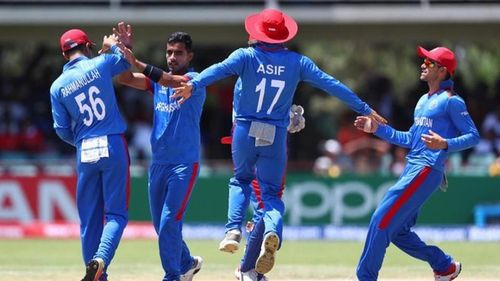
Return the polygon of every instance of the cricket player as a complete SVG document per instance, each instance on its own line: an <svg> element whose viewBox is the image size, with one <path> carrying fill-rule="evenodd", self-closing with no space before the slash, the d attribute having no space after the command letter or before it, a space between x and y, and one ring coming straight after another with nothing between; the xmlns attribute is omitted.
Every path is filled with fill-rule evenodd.
<svg viewBox="0 0 500 281"><path fill-rule="evenodd" d="M219 250L230 253L236 252L239 248L239 244L241 240L241 229L245 216L246 211L251 202L253 213L252 220L247 223L245 228L249 233L253 228L254 224L260 219L264 205L261 199L261 192L258 182L255 178L248 187L242 187L239 185L229 185L228 208L228 219L226 225L226 234L224 238L219 244ZM305 128L304 108L299 105L292 105L289 115L290 121L287 130L290 133L296 133ZM221 138L221 144L232 144L232 136ZM238 89L242 80L238 79L235 88Z"/></svg>
<svg viewBox="0 0 500 281"><path fill-rule="evenodd" d="M241 79L241 89L235 92L233 102L235 114L235 125L233 133L232 154L234 166L234 177L230 185L248 186L256 175L260 186L264 210L263 217L255 226L248 240L244 261L241 265L241 280L255 280L252 275L268 273L273 267L275 262L275 254L281 245L282 235L284 204L281 198L287 159L286 146L287 128L289 121L289 113L297 84L301 81L307 82L339 98L355 111L381 122L386 121L360 99L347 87L336 79L320 70L309 58L287 49L284 44L296 35L298 28L294 19L279 10L266 9L259 13L248 16L245 21L245 27L250 36L259 42L252 46L234 51L227 59L206 69L184 86L177 89L174 97L180 97L186 100L197 90L229 76L236 75Z"/></svg>
<svg viewBox="0 0 500 281"><path fill-rule="evenodd" d="M192 46L192 40L189 34L182 32L176 32L170 35L165 46L166 58L170 73L165 72L157 67L146 64L135 58L129 49L124 51L131 64L143 73L129 71L122 73L119 77L120 82L131 87L152 93L154 97L154 112L153 131L151 136L152 156L152 162L149 171L148 185L150 209L154 227L158 235L160 257L165 274L163 281L190 281L201 268L204 259L197 256L193 257L182 237L182 223L199 171L200 147L200 128L199 124L206 95L205 88L200 88L193 94L193 98L181 105L177 100L172 99L173 91L172 86L180 86L179 82L194 78L199 74L189 70L189 64L193 57ZM132 47L132 27L120 22L114 32L127 46Z"/></svg>
<svg viewBox="0 0 500 281"><path fill-rule="evenodd" d="M357 275L360 281L370 281L377 280L379 271L382 265L386 250L391 242L410 256L428 262L434 272L435 281L447 281L455 279L461 271L461 264L435 246L425 244L411 228L415 225L420 208L439 187L446 184L445 171L445 162L449 154L472 147L479 142L479 134L467 110L464 100L454 92L451 78L455 71L457 63L453 52L446 47L438 47L429 51L419 46L416 51L422 59L420 80L428 83L428 91L419 100L414 111L414 122L409 131L398 131L388 125L379 124L364 117L357 117L354 124L359 129L371 133L389 142L409 149L405 169L395 185L390 188L372 216L364 248L357 269ZM443 211L447 210L443 205Z"/></svg>
<svg viewBox="0 0 500 281"><path fill-rule="evenodd" d="M254 178L247 190L243 189L239 186L229 185L229 196L228 221L226 225L226 233L225 237L220 243L219 250L226 252L233 253L239 249L239 244L241 240L241 227L243 223L245 212L251 202L253 214L252 219L246 223L245 228L246 232L251 233L255 225L262 217L264 206L261 197L261 193L258 181ZM296 133L305 128L304 110L302 106L293 104L289 113L290 121L287 130L290 133ZM234 273L237 280L241 280L242 276L239 264ZM232 144L232 137L225 137L220 140L222 144ZM267 277L264 275L254 275L261 281L266 281ZM243 257L242 261L246 260Z"/></svg>
<svg viewBox="0 0 500 281"><path fill-rule="evenodd" d="M82 281L107 281L107 269L114 255L128 219L129 184L130 182L128 149L124 136L126 125L119 111L113 87L112 78L128 69L130 65L120 52L115 36L104 36L103 49L111 49L111 54L103 54L92 58L92 43L83 30L72 29L65 32L60 38L60 45L64 58L69 61L64 65L62 74L54 81L50 89L50 94L55 131L61 139L76 147L77 190L76 199L80 222L80 230L83 258L86 268L86 274Z"/></svg>

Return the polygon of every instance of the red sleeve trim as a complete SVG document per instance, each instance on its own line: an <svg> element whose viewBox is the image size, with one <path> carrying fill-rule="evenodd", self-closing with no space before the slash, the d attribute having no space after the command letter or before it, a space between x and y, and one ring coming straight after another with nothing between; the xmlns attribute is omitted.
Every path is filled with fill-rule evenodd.
<svg viewBox="0 0 500 281"><path fill-rule="evenodd" d="M152 94L154 94L154 91L151 85L152 83L152 81L148 78L146 78L145 81L146 81L146 85L145 86L147 91L148 91Z"/></svg>

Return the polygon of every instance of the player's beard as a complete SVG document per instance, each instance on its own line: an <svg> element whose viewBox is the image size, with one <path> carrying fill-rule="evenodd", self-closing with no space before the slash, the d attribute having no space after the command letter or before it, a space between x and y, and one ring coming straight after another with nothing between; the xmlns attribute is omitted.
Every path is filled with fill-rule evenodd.
<svg viewBox="0 0 500 281"><path fill-rule="evenodd" d="M176 74L177 71L178 73L178 65L176 64L168 64L167 62L167 66L170 73L175 74Z"/></svg>
<svg viewBox="0 0 500 281"><path fill-rule="evenodd" d="M169 71L171 74L178 75L185 75L183 74L187 73L188 68L189 67L185 66L182 67L177 64L176 64L172 66L168 65Z"/></svg>

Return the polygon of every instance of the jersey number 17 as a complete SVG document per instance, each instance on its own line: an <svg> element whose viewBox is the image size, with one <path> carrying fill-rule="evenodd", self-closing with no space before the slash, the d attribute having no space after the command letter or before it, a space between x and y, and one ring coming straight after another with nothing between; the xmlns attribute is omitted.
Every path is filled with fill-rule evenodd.
<svg viewBox="0 0 500 281"><path fill-rule="evenodd" d="M275 95L269 108L266 113L270 115L279 98L282 93L285 86L285 81L272 79L271 82L271 87L276 88L277 88L277 90L276 95ZM263 102L265 93L267 79L266 78L262 78L260 82L256 87L255 91L259 93L259 97L257 107L257 113L261 111L262 109Z"/></svg>

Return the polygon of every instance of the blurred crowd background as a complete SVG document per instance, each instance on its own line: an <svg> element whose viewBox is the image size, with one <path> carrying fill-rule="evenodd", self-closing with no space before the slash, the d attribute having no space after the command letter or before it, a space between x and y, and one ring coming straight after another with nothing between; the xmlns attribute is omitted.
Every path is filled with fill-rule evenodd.
<svg viewBox="0 0 500 281"><path fill-rule="evenodd" d="M448 163L449 174L500 176L500 66L500 42L496 39L484 41L474 39L470 32L461 40L434 40L420 41L407 39L413 35L404 33L404 24L399 23L401 40L384 38L384 34L372 35L368 44L360 38L349 40L347 35L340 39L308 40L314 36L314 24L303 29L300 44L292 42L288 47L311 57L322 69L346 84L388 120L394 128L407 131L412 123L413 110L419 97L425 93L426 85L419 80L421 60L414 52L417 44L430 48L443 44L456 52L459 66L455 78L455 90L466 101L470 113L481 134L481 142L475 148L452 155ZM49 92L50 85L60 73L65 62L57 45L58 34L51 34L51 40L17 40L10 42L5 33L0 35L0 119L0 172L25 164L39 168L45 165L72 166L74 161L74 149L57 138L52 126ZM306 129L289 137L289 171L313 171L319 175L334 177L348 173L367 174L399 175L404 164L406 151L388 144L355 129L352 124L357 115L338 101L320 90L301 83L293 102L305 107ZM206 172L231 171L230 147L220 144L220 138L231 133L232 94L235 78L230 78L209 87L201 124L204 168ZM146 168L151 155L149 140L152 124L152 98L150 94L116 84L116 91L122 112L128 124L127 137L133 166ZM193 35L195 57L192 66L197 72L223 59L235 49L246 45L246 38L226 38L220 41L206 31L203 40L197 41L199 33ZM136 57L166 69L165 52L165 40L173 31L184 31L182 23L167 28L147 40L139 36L134 49ZM203 5L216 4L220 8L226 1L185 1L172 1L201 9ZM38 6L37 1L0 1L1 6L24 4ZM61 32L68 28L81 26L63 21L56 30ZM261 1L247 1L239 4L260 9ZM80 4L90 2L94 5L108 5L117 1L79 1ZM243 33L243 25L232 23L228 30ZM43 1L44 3L56 6L61 5L58 1ZM343 4L350 1L311 1ZM101 35L92 38L100 46ZM388 5L396 4L389 1L373 1ZM153 7L162 1L148 1ZM307 1L295 1L304 7ZM4 23L4 30L14 33ZM430 1L442 4L447 1ZM236 1L227 1L234 6ZM412 1L418 4L423 1Z"/></svg>
<svg viewBox="0 0 500 281"><path fill-rule="evenodd" d="M14 163L72 163L74 155L74 149L57 138L53 131L49 95L49 89L52 82L60 73L64 62L59 50L53 46L38 44L20 46L3 44L0 48L0 159L4 167ZM352 124L356 114L341 104L338 99L330 97L320 90L300 84L294 102L305 107L306 127L302 132L289 136L289 168L293 170L313 170L318 174L335 177L342 173L354 173L365 174L377 173L398 175L404 165L406 150L392 146L354 128ZM411 126L413 110L417 100L425 92L425 84L419 80L420 60L413 51L415 46L397 45L365 48L349 42L325 45L310 45L298 50L313 58L323 69L348 85L361 97L388 119L391 125L400 130L406 130ZM451 173L478 175L498 175L494 163L500 158L500 76L488 82L480 77L471 77L466 70L468 64L483 63L479 60L468 56L469 49L458 46L449 46L459 50L459 69L455 79L455 91L465 99L472 117L481 133L481 143L474 148L452 156L448 166ZM208 95L201 122L203 155L207 168L230 168L230 148L218 142L221 137L230 134L231 126L232 98L234 79L228 79L207 88ZM116 84L116 90L122 113L128 124L127 137L133 164L146 166L151 156L149 141L152 124L152 97L149 93L136 90ZM193 37L196 46L193 67L197 72L224 58L234 49L226 46L197 46ZM137 56L159 66L166 67L163 42L135 49Z"/></svg>

